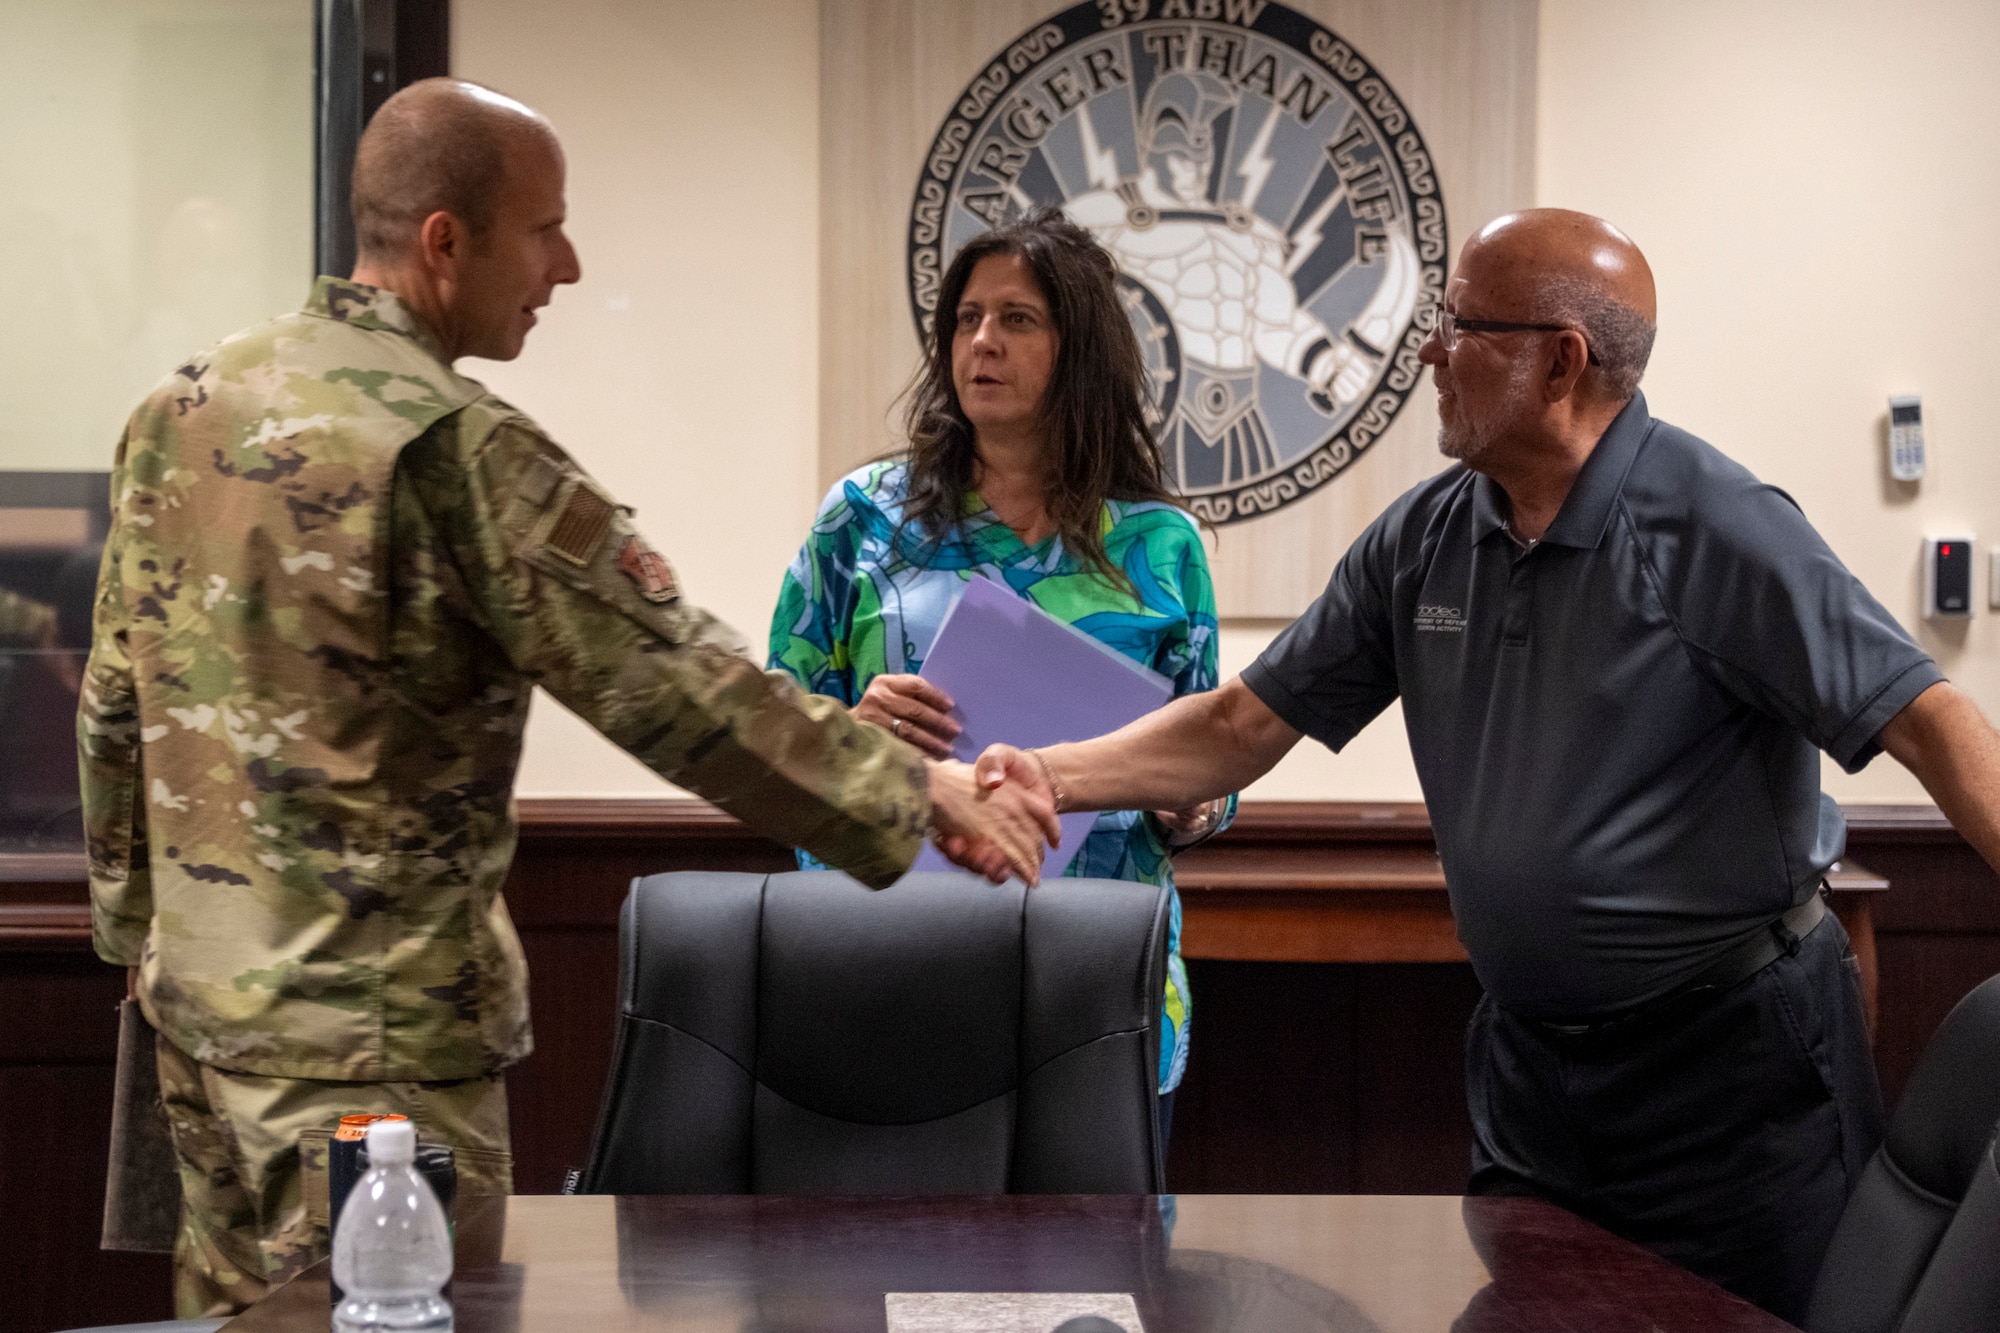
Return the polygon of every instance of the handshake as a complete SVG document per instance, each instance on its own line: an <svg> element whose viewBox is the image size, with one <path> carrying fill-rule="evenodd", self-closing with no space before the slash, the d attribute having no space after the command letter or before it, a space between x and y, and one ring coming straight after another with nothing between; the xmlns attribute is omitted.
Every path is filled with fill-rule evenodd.
<svg viewBox="0 0 2000 1333"><path fill-rule="evenodd" d="M1016 875L1031 886L1038 885L1044 849L1061 845L1058 798L1045 765L1031 752L998 743L989 747L972 766L953 760L933 760L929 763L933 842L950 861L998 883Z"/></svg>
<svg viewBox="0 0 2000 1333"><path fill-rule="evenodd" d="M1156 760L1118 762L1100 748L1104 741L1055 746L1048 752L1002 744L989 745L971 766L950 757L961 726L949 716L953 702L933 685L914 675L877 675L852 713L857 719L879 725L927 755L933 842L946 858L997 883L1016 875L1031 886L1038 885L1044 850L1061 845L1060 814L1068 810L1123 809L1150 804L1181 799L1191 784L1149 785L1109 780L1108 773L1154 770L1164 766ZM1170 847L1181 848L1202 840L1222 825L1230 801L1225 797L1198 801L1185 809L1152 809L1151 814ZM1298 737L1287 730L1266 768ZM1168 737L1167 753L1183 752L1190 748L1183 739ZM1203 773L1201 785L1214 786ZM1059 769L1072 769L1067 780Z"/></svg>
<svg viewBox="0 0 2000 1333"><path fill-rule="evenodd" d="M1059 802L1047 766L1032 753L1002 743L989 746L972 766L951 758L952 745L962 728L949 714L954 701L935 685L916 675L887 673L875 677L852 712L856 719L878 725L927 755L933 844L952 862L998 883L1015 874L1032 887L1039 884L1044 848L1060 846Z"/></svg>
<svg viewBox="0 0 2000 1333"><path fill-rule="evenodd" d="M950 861L998 883L1015 874L1032 887L1038 885L1044 848L1061 846L1060 814L1071 805L1051 765L1039 752L996 743L984 751L973 766L950 760L933 760L929 763L933 842ZM1219 826L1227 801L1215 799L1182 811L1152 811L1173 846L1185 846L1204 837Z"/></svg>

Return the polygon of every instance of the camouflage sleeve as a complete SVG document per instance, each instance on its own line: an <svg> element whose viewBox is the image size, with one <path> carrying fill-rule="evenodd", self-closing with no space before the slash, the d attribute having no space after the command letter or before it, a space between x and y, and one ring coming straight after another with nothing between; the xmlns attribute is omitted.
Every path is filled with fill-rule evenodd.
<svg viewBox="0 0 2000 1333"><path fill-rule="evenodd" d="M836 701L806 694L784 674L757 669L735 632L681 599L672 568L636 533L625 511L557 447L521 420L507 420L477 440L464 420L442 424L406 450L402 464L461 577L474 613L518 669L655 772L700 794L761 831L879 888L899 877L915 858L929 820L928 778L920 754L877 728L853 721Z"/></svg>
<svg viewBox="0 0 2000 1333"><path fill-rule="evenodd" d="M150 872L146 851L144 794L140 752L140 721L131 663L127 653L127 614L121 564L126 543L117 500L124 486L124 442L112 474L113 526L103 551L93 616L93 644L81 684L77 725L81 798L91 892L94 947L102 960L126 966L138 966L150 928L153 910Z"/></svg>

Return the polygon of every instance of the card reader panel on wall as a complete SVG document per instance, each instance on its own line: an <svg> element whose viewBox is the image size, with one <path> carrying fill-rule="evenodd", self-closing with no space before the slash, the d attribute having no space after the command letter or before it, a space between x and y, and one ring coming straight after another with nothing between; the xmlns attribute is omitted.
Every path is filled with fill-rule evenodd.
<svg viewBox="0 0 2000 1333"><path fill-rule="evenodd" d="M1924 549L1924 579L1923 614L1926 619L1953 619L1970 617L1972 608L1971 591L1972 578L1973 538L1965 536L1927 537Z"/></svg>

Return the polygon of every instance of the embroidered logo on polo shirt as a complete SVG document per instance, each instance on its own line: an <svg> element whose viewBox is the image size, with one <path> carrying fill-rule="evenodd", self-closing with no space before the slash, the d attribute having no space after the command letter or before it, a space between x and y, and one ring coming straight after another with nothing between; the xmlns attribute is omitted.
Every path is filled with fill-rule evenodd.
<svg viewBox="0 0 2000 1333"><path fill-rule="evenodd" d="M1413 624L1417 632L1462 633L1470 623L1459 607L1433 604L1420 604L1416 610Z"/></svg>

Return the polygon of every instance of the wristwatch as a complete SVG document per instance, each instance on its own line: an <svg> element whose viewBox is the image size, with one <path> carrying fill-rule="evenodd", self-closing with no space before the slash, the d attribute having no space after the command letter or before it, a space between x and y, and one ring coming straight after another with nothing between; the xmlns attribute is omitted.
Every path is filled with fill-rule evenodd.
<svg viewBox="0 0 2000 1333"><path fill-rule="evenodd" d="M1202 809L1202 816L1194 826L1186 830L1169 830L1167 834L1167 847L1170 854L1176 854L1203 843L1218 832L1227 806L1227 796L1205 803Z"/></svg>

